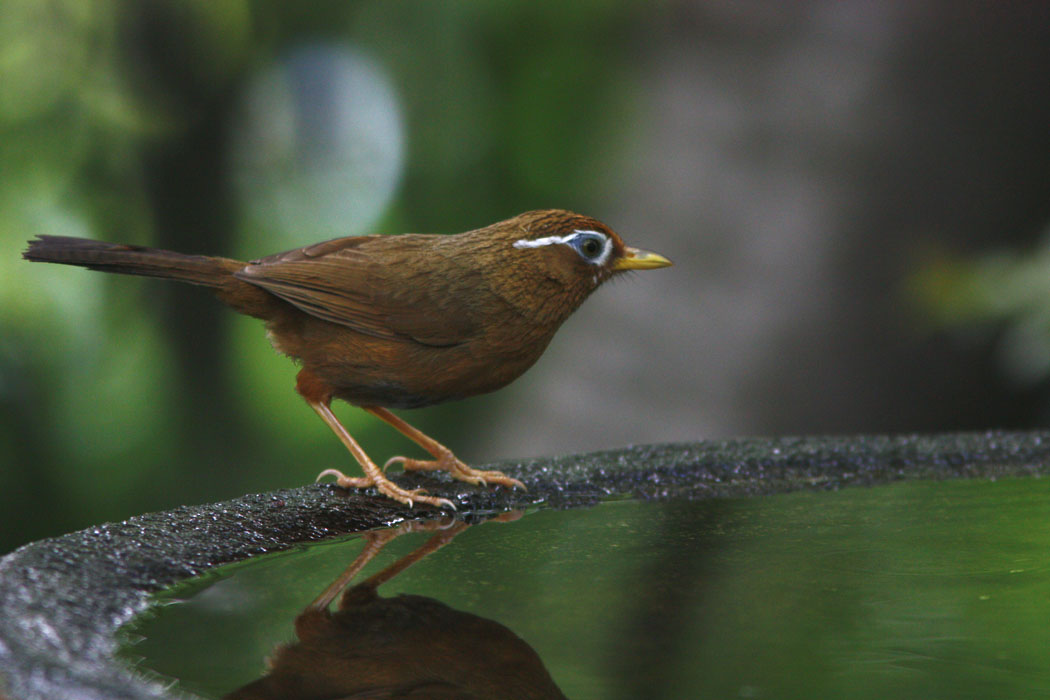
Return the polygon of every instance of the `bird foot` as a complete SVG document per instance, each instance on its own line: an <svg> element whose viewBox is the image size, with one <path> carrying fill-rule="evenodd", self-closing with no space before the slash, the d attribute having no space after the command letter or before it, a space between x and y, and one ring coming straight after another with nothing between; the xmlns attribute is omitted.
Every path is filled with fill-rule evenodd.
<svg viewBox="0 0 1050 700"><path fill-rule="evenodd" d="M473 469L458 459L450 452L442 453L440 458L432 460L420 460L399 456L391 457L383 466L384 471L393 464L400 463L405 471L448 471L455 479L474 484L486 485L491 484L527 490L522 482L506 475L499 471Z"/></svg>
<svg viewBox="0 0 1050 700"><path fill-rule="evenodd" d="M352 488L356 489L374 487L383 495L411 507L417 502L431 505L435 507L456 510L455 505L448 499L423 495L427 492L423 488L410 490L402 488L390 480L381 475L376 476L350 477L335 469L327 469L318 474L316 482L326 476L336 476L336 485L348 489Z"/></svg>

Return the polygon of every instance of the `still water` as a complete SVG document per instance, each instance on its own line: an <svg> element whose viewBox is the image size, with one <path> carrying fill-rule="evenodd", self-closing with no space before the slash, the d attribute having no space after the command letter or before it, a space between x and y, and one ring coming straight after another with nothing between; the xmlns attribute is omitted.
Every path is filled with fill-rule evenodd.
<svg viewBox="0 0 1050 700"><path fill-rule="evenodd" d="M123 657L143 672L177 680L179 690L217 699L256 682L239 697L263 697L275 687L285 688L273 697L312 697L303 690L313 684L319 697L342 697L393 682L441 675L478 684L504 684L497 697L601 698L1040 698L1050 696L1050 479L1013 479L993 482L908 483L885 487L725 501L659 502L613 501L588 509L531 511L469 526L436 521L415 531L361 536L230 566L174 589L159 599L160 605L125 629ZM354 592L341 602L334 582L355 559L364 567L353 579ZM332 615L307 607L329 587ZM367 564L359 557L366 546L379 551Z"/></svg>

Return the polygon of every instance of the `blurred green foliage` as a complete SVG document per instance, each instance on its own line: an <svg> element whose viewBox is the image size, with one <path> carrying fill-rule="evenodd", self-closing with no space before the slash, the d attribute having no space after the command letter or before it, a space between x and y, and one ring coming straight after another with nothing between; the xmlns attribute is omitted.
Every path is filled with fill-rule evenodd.
<svg viewBox="0 0 1050 700"><path fill-rule="evenodd" d="M917 270L910 280L909 293L931 326L970 336L992 336L999 366L1005 377L1026 388L1046 381L1050 376L1050 235L1045 235L1040 245L1028 251L1002 250L981 255L964 256L941 251L935 254Z"/></svg>
<svg viewBox="0 0 1050 700"><path fill-rule="evenodd" d="M213 254L252 257L277 251L245 212L253 206L235 186L231 150L242 125L245 92L255 78L303 46L344 47L369 58L389 77L404 121L405 155L399 190L368 229L378 232L465 230L538 205L585 209L629 141L624 126L633 121L632 65L638 45L624 40L647 4L597 1L566 3L212 2L208 0L11 0L0 9L0 440L0 552L32 539L140 512L304 483L325 466L346 466L347 454L291 391L295 367L268 347L259 323L223 312L203 291L55 266L31 265L19 259L26 239L41 234L81 236ZM357 411L341 409L350 427L377 456L404 450L405 443ZM477 405L425 412L416 418L422 428L467 431ZM315 242L324 226L307 216L279 237L285 248Z"/></svg>

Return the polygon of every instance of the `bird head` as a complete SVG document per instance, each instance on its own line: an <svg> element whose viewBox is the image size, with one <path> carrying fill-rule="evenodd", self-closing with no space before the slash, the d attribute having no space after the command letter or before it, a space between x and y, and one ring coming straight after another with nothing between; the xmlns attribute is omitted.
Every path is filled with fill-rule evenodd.
<svg viewBox="0 0 1050 700"><path fill-rule="evenodd" d="M631 270L653 269L672 265L668 259L659 254L627 246L619 236L607 226L596 219L564 210L551 209L526 212L499 225L514 253L509 253L512 260L521 265L541 265L548 277L559 279L567 286L586 289L588 293L616 274Z"/></svg>

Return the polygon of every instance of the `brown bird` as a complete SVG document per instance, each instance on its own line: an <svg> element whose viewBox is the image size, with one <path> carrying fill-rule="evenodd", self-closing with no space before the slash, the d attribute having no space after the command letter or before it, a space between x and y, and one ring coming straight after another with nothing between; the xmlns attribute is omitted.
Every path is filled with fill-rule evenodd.
<svg viewBox="0 0 1050 700"><path fill-rule="evenodd" d="M540 357L560 324L602 283L622 271L665 267L672 263L661 255L625 246L619 236L598 220L563 210L538 210L468 232L454 235L412 234L339 238L245 263L227 258L202 256L68 237L43 236L31 241L23 256L26 260L77 265L101 271L174 279L211 288L217 297L238 312L264 320L272 346L301 364L296 390L335 433L360 464L366 476L351 478L332 468L318 476L334 475L342 488L376 487L382 494L410 506L415 502L454 508L449 500L402 488L390 481L334 416L329 405L337 398L356 405L393 426L431 455L432 461L393 456L383 468L399 461L406 470L446 470L462 481L524 488L521 482L496 471L473 470L455 457L450 450L391 413L390 408L416 408L493 391L516 379Z"/></svg>

